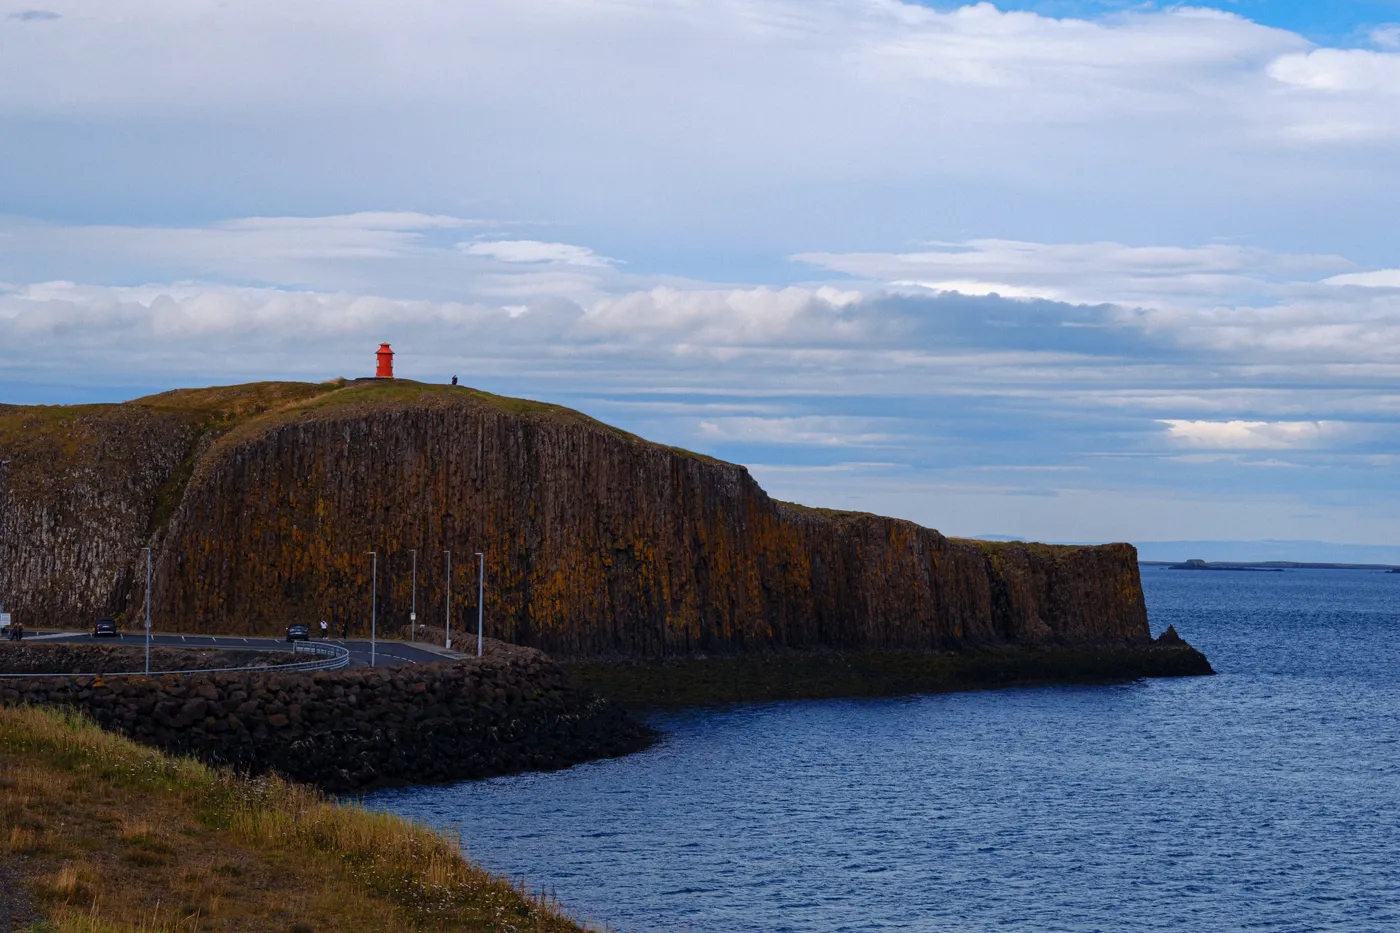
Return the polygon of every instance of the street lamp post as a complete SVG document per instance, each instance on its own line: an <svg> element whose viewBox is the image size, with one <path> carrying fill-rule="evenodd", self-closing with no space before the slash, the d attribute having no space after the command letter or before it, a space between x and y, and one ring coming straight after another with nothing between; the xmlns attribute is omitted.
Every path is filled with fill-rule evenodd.
<svg viewBox="0 0 1400 933"><path fill-rule="evenodd" d="M410 614L411 632L411 641L416 641L415 631L416 625L416 550L411 550L412 560L411 612Z"/></svg>
<svg viewBox="0 0 1400 933"><path fill-rule="evenodd" d="M377 588L377 551L366 552L373 557L372 568L372 591L371 614L371 666L376 666Z"/></svg>
<svg viewBox="0 0 1400 933"><path fill-rule="evenodd" d="M479 559L479 582L478 605L478 647L477 656L482 658L483 652L483 608L484 586L484 555L481 551L475 554Z"/></svg>
<svg viewBox="0 0 1400 933"><path fill-rule="evenodd" d="M446 579L445 648L451 649L450 625L451 605L451 550L445 550L447 575Z"/></svg>
<svg viewBox="0 0 1400 933"><path fill-rule="evenodd" d="M142 548L146 552L147 564L145 599L145 674L150 675L151 624L151 547Z"/></svg>

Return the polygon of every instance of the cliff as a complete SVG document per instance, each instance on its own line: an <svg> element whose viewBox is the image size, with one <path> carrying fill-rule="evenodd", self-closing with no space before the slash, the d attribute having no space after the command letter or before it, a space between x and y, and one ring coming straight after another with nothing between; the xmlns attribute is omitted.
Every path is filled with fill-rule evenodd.
<svg viewBox="0 0 1400 933"><path fill-rule="evenodd" d="M385 627L407 624L416 549L418 621L441 627L447 600L444 550L451 549L453 630L476 625L476 551L486 554L488 634L564 657L658 657L785 648L908 649L1006 645L1145 644L1151 639L1132 546L1064 547L960 541L904 520L799 507L769 498L743 467L648 442L567 409L458 388L398 381L363 384L273 384L176 392L111 406L6 408L0 418L0 594L26 625L81 625L100 613L143 611L144 545L155 552L153 613L158 628L189 631L269 633L288 623L330 617L368 631L372 550L378 552L378 619Z"/></svg>

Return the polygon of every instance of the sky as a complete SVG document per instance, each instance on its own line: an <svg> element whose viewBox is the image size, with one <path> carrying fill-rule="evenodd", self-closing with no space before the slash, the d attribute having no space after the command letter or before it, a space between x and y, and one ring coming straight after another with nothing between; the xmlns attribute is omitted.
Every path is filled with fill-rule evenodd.
<svg viewBox="0 0 1400 933"><path fill-rule="evenodd" d="M652 439L744 463L775 497L898 516L957 535L1007 535L1057 541L1326 542L1400 549L1400 0L1220 2L1198 6L1082 0L971 4L890 0L308 0L295 4L256 0L0 0L0 401L26 404L122 400L169 387L369 375L379 340L393 342L398 375L559 402Z"/></svg>

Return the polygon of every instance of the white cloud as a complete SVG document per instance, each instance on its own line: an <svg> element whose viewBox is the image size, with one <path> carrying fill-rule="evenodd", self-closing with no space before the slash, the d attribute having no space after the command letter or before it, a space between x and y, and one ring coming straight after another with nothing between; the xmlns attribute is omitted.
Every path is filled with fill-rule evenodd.
<svg viewBox="0 0 1400 933"><path fill-rule="evenodd" d="M483 213L556 221L570 243L606 227L609 242L726 248L819 249L851 230L881 230L879 247L918 237L1035 236L1068 225L1076 239L1268 233L1273 216L1299 216L1298 202L1352 214L1347 197L1396 187L1395 159L1351 142L1395 139L1400 119L1384 52L1335 65L1302 36L1225 13L1190 8L1138 9L1094 20L1001 11L986 3L941 10L898 0L569 0L413 0L398 6L306 0L293 16L274 1L66 0L62 19L41 26L10 23L0 67L0 108L24 161L0 181L0 203L53 204L55 216L81 214L104 193L125 192L150 215L217 216L277 198L296 203L480 206ZM1337 72L1356 97L1321 100L1310 85ZM68 171L75 137L104 150L104 157ZM1280 139L1340 150L1298 157L1279 146Z"/></svg>
<svg viewBox="0 0 1400 933"><path fill-rule="evenodd" d="M275 280L296 280L305 263L330 261L351 264L371 260L408 258L430 250L425 237L435 231L477 225L482 221L409 212L363 212L345 215L260 217L239 218L201 226L180 227L102 224L60 225L15 218L0 219L0 260L21 272L58 260L70 264L69 272L83 272L81 265L123 264L128 269L148 264L197 270L201 273L252 274Z"/></svg>
<svg viewBox="0 0 1400 933"><path fill-rule="evenodd" d="M862 293L826 287L815 288L681 289L661 285L644 292L634 292L600 300L587 310L584 325L586 332L660 336L680 341L724 346L779 341L803 344L824 344L832 342L862 342L867 336L867 321L857 315L845 313L860 301Z"/></svg>
<svg viewBox="0 0 1400 933"><path fill-rule="evenodd" d="M454 229L483 223L479 221L444 215L432 215L415 212L362 211L350 214L326 216L284 216L239 218L215 224L216 229L257 231L270 230L293 230L316 233L332 230L370 231L377 230L402 231L416 231L430 229Z"/></svg>
<svg viewBox="0 0 1400 933"><path fill-rule="evenodd" d="M1065 296L1053 288L971 280L925 281L911 281L897 280L890 283L894 287L924 289L936 292L948 292L976 296L988 296L995 295L1008 298L1063 300Z"/></svg>
<svg viewBox="0 0 1400 933"><path fill-rule="evenodd" d="M1400 296L1391 292L1400 282L1400 271L1337 272L1356 267L1344 257L1324 254L1286 254L1232 244L1213 244L1197 247L1131 246L1114 242L1049 244L990 239L933 244L931 249L907 253L807 253L792 258L829 270L873 281L864 287L912 288L1116 306L1099 324L1117 324L1184 347L1236 354L1253 349L1268 352L1272 361L1295 363L1303 357L1351 362L1400 359ZM1349 293L1335 286L1366 286L1375 291Z"/></svg>
<svg viewBox="0 0 1400 933"><path fill-rule="evenodd" d="M1323 48L1304 53L1292 53L1280 57L1269 66L1268 75L1281 82L1315 91L1338 92L1376 92L1389 95L1400 94L1400 55L1361 49L1337 49Z"/></svg>
<svg viewBox="0 0 1400 933"><path fill-rule="evenodd" d="M1366 272L1345 274L1329 277L1323 280L1326 284L1345 286L1349 285L1376 288L1400 288L1400 269L1386 269Z"/></svg>
<svg viewBox="0 0 1400 933"><path fill-rule="evenodd" d="M494 222L409 212L365 212L343 215L236 218L203 226L59 225L14 218L0 220L0 270L28 276L28 281L131 279L136 275L217 283L262 284L291 287L299 291L375 293L443 301L518 299L548 295L582 302L596 299L613 275L610 261L583 247L525 241L504 241L473 244L481 249L456 248L450 233L465 227L500 226Z"/></svg>
<svg viewBox="0 0 1400 933"><path fill-rule="evenodd" d="M599 255L587 247L530 240L505 240L501 241L485 241L458 244L458 248L468 255L486 257L509 263L557 263L571 265L605 267L617 261Z"/></svg>
<svg viewBox="0 0 1400 933"><path fill-rule="evenodd" d="M909 253L804 253L792 258L836 272L888 282L893 285L913 283L930 288L974 294L998 293L1008 297L1035 297L1091 303L1159 304L1186 301L1216 303L1316 272L1344 269L1352 265L1340 256L1283 254L1232 244L1210 244L1198 247L1134 246L1113 242L1079 243L1042 243L996 239L978 239L961 242L928 244L931 248Z"/></svg>
<svg viewBox="0 0 1400 933"><path fill-rule="evenodd" d="M823 416L805 416L781 418L744 417L718 418L699 422L699 437L711 441L827 447L874 447L889 446L897 437L889 432L870 430L881 422L875 419Z"/></svg>
<svg viewBox="0 0 1400 933"><path fill-rule="evenodd" d="M1230 450L1292 450L1320 448L1353 439L1363 430L1359 426L1343 422L1329 421L1268 422L1239 420L1225 421L1164 420L1170 440L1183 446Z"/></svg>
<svg viewBox="0 0 1400 933"><path fill-rule="evenodd" d="M829 288L679 289L670 287L606 296L580 305L566 298L580 283L524 273L514 277L492 273L484 286L463 289L471 293L521 294L533 300L529 305L478 299L474 301L430 301L371 294L231 286L195 281L135 286L96 286L57 280L23 285L0 297L0 320L27 337L79 332L94 341L139 340L143 334L161 340L187 340L234 336L246 339L282 341L323 333L361 334L389 329L452 329L477 325L489 329L480 339L500 340L523 334L527 339L586 345L601 339L617 344L651 345L660 340L684 351L775 343L795 348L863 338L864 317L851 314L862 296Z"/></svg>
<svg viewBox="0 0 1400 933"><path fill-rule="evenodd" d="M270 329L281 319L293 331L308 313L336 315L355 295L393 307L509 307L514 317L542 320L527 309L564 302L571 309L566 330L551 313L560 341L663 345L678 357L733 358L737 349L770 346L830 354L887 353L883 366L927 366L939 353L936 336L916 336L931 325L920 313L881 305L883 295L944 293L1071 302L1091 308L1080 312L1028 311L1045 325L1062 312L1060 324L1231 356L1252 353L1251 365L1359 365L1400 361L1400 272L1389 269L1362 271L1340 255L1283 254L1228 243L1193 247L1135 246L1112 242L1051 244L995 239L937 243L906 253L808 253L794 257L828 273L858 277L844 287L817 282L799 286L718 287L710 283L628 273L586 245L519 239L457 243L449 234L477 220L409 212L369 212L325 217L259 217L227 220L204 227L63 226L15 220L0 222L0 277L15 280L7 313L31 322L45 301L59 318L116 306L128 314L156 314L154 299L163 294L184 311L162 310L164 333L194 333L227 317L193 310L191 295L207 294L214 307L231 299ZM148 286L54 285L81 281L84 268L165 273ZM1066 338L1013 348L1048 362L1055 354L1094 352L1094 343ZM1019 313L1010 305L996 312L1001 326L1016 325ZM1021 358L985 370L1005 379ZM25 270L43 270L50 275L23 284Z"/></svg>

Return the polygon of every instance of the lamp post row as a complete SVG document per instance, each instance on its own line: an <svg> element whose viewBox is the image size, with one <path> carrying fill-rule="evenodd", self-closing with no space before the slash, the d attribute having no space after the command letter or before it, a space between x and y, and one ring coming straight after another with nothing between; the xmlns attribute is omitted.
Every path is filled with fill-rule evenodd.
<svg viewBox="0 0 1400 933"><path fill-rule="evenodd" d="M145 613L145 673L150 674L151 624L151 604L152 548L145 547L146 560ZM365 552L372 557L371 640L371 666L377 666L377 550ZM483 656L484 584L484 552L474 552L479 559L478 602L478 632L477 657ZM451 550L444 550L447 571L445 647L451 649ZM410 620L411 624L411 641L416 641L416 548L411 551L413 559Z"/></svg>
<svg viewBox="0 0 1400 933"><path fill-rule="evenodd" d="M478 624L477 657L483 656L484 650L484 552L473 552L479 559L478 594ZM368 551L372 558L371 646L371 666L375 666L376 657L377 571L377 551ZM446 561L445 626L445 647L451 650L451 594L452 578L450 549L443 549ZM412 561L411 605L410 622L411 641L416 640L416 549L411 549Z"/></svg>

